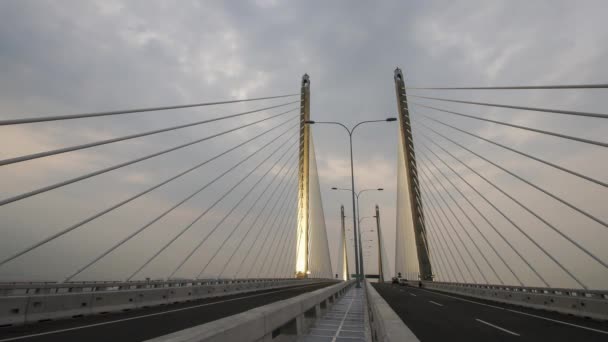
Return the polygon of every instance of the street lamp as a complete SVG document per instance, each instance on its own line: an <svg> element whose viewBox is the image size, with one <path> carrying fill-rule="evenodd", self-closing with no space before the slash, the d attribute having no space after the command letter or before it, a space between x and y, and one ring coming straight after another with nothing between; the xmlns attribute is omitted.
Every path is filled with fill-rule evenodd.
<svg viewBox="0 0 608 342"><path fill-rule="evenodd" d="M382 191L385 189L383 188L369 188L361 190L358 192L356 192L351 189L345 188L333 187L330 189L334 190L343 191L348 191L352 193L353 193L356 198L356 217L360 217L359 201L360 195L368 191ZM359 249L359 258L355 258L355 262L357 259L361 260L361 265L363 265L361 251L361 249ZM363 218L359 218L356 222L360 225L362 221L365 217ZM364 274L363 270L359 273L359 269L360 268L356 267L358 274ZM359 229L359 241L361 238L361 234ZM355 249L357 252L357 248L355 245ZM357 262L356 265L357 266Z"/></svg>
<svg viewBox="0 0 608 342"><path fill-rule="evenodd" d="M358 221L359 228L361 226L361 222L365 219L374 218L371 216L367 216L360 218Z"/></svg>
<svg viewBox="0 0 608 342"><path fill-rule="evenodd" d="M357 127L361 125L369 123L382 122L393 122L398 119L394 117L390 117L382 120L368 120L360 122L356 124L350 129L342 123L336 122L319 122L311 120L305 121L305 124L325 124L338 125L345 129L349 136L350 157L351 171L352 204L353 216L355 216L356 209L355 196L354 168L353 154L352 139L353 134ZM356 288L360 288L360 277L363 272L362 271L363 266L361 263L361 268L357 267L358 271L357 282ZM357 224L356 220L353 220L353 226L355 233L357 230ZM358 249L359 253L359 258L362 263L361 247L360 249L360 245ZM355 240L355 250L357 250L357 240ZM357 257L356 260L356 264L358 264Z"/></svg>

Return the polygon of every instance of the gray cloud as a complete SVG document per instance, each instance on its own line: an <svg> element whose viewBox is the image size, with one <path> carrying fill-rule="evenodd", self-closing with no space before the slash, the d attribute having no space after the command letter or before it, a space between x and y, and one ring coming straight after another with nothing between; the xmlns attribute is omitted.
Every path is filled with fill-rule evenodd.
<svg viewBox="0 0 608 342"><path fill-rule="evenodd" d="M607 4L599 0L576 4L564 1L514 3L506 1L474 2L314 2L292 3L261 1L235 3L216 1L95 1L12 1L0 3L0 118L10 118L258 96L298 92L301 74L308 72L312 80L312 119L341 121L348 124L395 115L396 109L392 72L396 66L403 68L410 85L485 85L605 82L608 31L602 30ZM0 247L2 257L44 236L159 181L256 133L254 128L196 146L72 186L0 208L3 237ZM175 202L245 154L240 151L96 222L0 270L1 278L58 279ZM5 158L209 118L257 107L262 103L213 107L0 128L0 158ZM69 154L0 168L0 193L3 198L168 147L263 117L257 114L246 119L192 128ZM389 124L363 127L354 137L357 188L384 186L386 192L366 194L361 200L362 216L370 215L374 204L380 204L389 262L394 266L397 129ZM413 107L413 116L425 113L605 181L608 154L602 149L436 113ZM339 204L344 204L350 217L349 194L329 191L330 186L349 187L347 137L338 128L315 126L313 130L332 259L336 263L339 231ZM440 131L565 197L606 220L605 190L435 125ZM84 278L122 277L156 247L193 218L237 178L235 174L168 218L91 270ZM607 231L556 204L478 160L475 165L592 249L606 260L608 255L601 243L608 238ZM464 92L427 94L482 101L605 112L604 90L590 91ZM605 139L607 125L600 120L437 103L439 107L599 140ZM167 270L237 199L236 195L167 252L163 260L149 268L148 276L166 276ZM608 277L603 269L593 266L550 234L546 241L561 260L567 260L592 287L608 287ZM524 225L544 238L542 225L493 192L488 192ZM551 266L541 263L556 285L573 285ZM192 276L199 265L186 266L182 276ZM465 173L473 183L487 190L482 181ZM367 269L375 270L376 260L372 258ZM414 135L425 131L416 125Z"/></svg>

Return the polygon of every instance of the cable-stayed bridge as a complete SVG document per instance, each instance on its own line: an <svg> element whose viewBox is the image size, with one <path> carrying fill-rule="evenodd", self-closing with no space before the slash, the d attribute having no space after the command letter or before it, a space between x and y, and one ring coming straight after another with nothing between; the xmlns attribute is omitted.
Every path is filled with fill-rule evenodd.
<svg viewBox="0 0 608 342"><path fill-rule="evenodd" d="M608 114L444 97L446 92L465 92L604 91L608 84L475 87L408 87L400 68L394 74L398 119L367 120L351 127L311 114L311 81L303 75L300 92L255 98L63 115L36 115L0 120L0 130L24 132L29 128L76 134L76 127L93 132L100 126L119 127L117 135L98 134L94 141L19 153L19 138L0 161L6 186L0 201L3 246L0 255L0 341L164 340L181 341L226 340L438 340L458 334L467 340L552 339L606 340L608 330L602 321L608 317L606 209L572 195L572 185L594 198L606 199L606 179L592 167L606 161L584 159L585 167L571 168L517 144L508 145L469 127L481 122L548 138L561 149L601 156L608 144L597 138L532 127L508 120L509 111L596 122L600 130ZM380 207L375 206L375 239L363 240L358 198L361 192L355 182L352 141L357 126L396 120L400 134L398 142L395 255L388 255L385 242L392 238L380 224ZM341 125L351 137L351 188L344 189L352 194L351 228L342 207L340 242L329 245L322 200L312 129L324 124ZM466 111L471 107L503 110L490 116ZM152 128L149 117L159 117L171 125ZM330 251L337 248L337 269L332 269ZM56 165L73 165L69 172L58 174ZM557 183L543 178L547 170L554 172ZM509 155L509 163L499 162L498 154ZM152 137L178 138L151 142ZM380 279L373 285L363 277ZM383 283L394 275L396 284ZM124 128L137 121L136 129Z"/></svg>

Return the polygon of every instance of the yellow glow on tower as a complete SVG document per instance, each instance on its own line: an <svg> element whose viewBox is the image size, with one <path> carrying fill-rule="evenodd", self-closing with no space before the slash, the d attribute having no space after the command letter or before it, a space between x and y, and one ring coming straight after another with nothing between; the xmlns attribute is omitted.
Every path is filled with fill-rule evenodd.
<svg viewBox="0 0 608 342"><path fill-rule="evenodd" d="M309 267L308 263L309 253L309 160L310 134L310 128L306 121L310 120L310 81L308 75L305 74L302 78L301 93L300 132L299 157L298 194L298 216L296 248L296 277L301 278L305 278L309 273Z"/></svg>
<svg viewBox="0 0 608 342"><path fill-rule="evenodd" d="M308 248L307 244L308 236L308 212L307 214L308 203L306 203L308 199L307 196L301 196L299 200L299 205L297 233L297 237L296 244L297 242L296 265L296 275L299 277L305 277L308 271L307 267L308 265Z"/></svg>

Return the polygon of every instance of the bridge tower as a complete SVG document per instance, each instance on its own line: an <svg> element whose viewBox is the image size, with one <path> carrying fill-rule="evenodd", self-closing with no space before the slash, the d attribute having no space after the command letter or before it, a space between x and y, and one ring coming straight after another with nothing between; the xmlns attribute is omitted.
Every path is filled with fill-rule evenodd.
<svg viewBox="0 0 608 342"><path fill-rule="evenodd" d="M426 235L425 222L422 208L414 147L403 74L400 68L394 70L394 78L398 111L400 137L398 163L397 231L396 253L396 271L407 275L411 278L411 273L417 273L421 280L432 281L432 272ZM413 257L417 259L417 268L415 272L408 271L407 264Z"/></svg>
<svg viewBox="0 0 608 342"><path fill-rule="evenodd" d="M300 122L299 153L298 188L298 215L296 267L296 277L301 278L307 277L310 272L309 264L310 246L309 217L309 185L310 153L309 149L310 145L310 126L306 123L310 118L310 82L308 74L304 74L302 78L301 87Z"/></svg>
<svg viewBox="0 0 608 342"><path fill-rule="evenodd" d="M345 218L344 207L342 204L340 211L341 217L341 240L339 252L340 253L339 258L340 262L338 264L340 274L339 275L341 280L349 280L350 276L348 264L347 241L345 226Z"/></svg>

